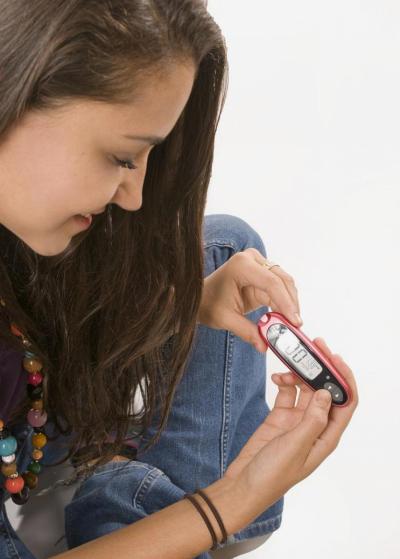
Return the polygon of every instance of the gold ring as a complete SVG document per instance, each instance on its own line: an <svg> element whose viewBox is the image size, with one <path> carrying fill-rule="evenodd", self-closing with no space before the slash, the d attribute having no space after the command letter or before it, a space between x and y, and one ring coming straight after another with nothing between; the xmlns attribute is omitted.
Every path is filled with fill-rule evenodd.
<svg viewBox="0 0 400 559"><path fill-rule="evenodd" d="M279 266L279 265L275 263L268 260L266 260L266 261L262 263L262 265L268 267L266 268L270 269L275 266Z"/></svg>

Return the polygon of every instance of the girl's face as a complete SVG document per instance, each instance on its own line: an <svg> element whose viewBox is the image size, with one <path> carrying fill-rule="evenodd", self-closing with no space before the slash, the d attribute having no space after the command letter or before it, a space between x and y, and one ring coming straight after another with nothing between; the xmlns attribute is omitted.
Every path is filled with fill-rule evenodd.
<svg viewBox="0 0 400 559"><path fill-rule="evenodd" d="M155 141L154 137L165 138L173 129L189 98L195 75L195 66L181 64L173 67L167 75L161 78L148 78L140 89L140 96L130 105L119 105L85 100L72 102L65 108L46 113L28 112L0 145L0 223L21 239L38 254L48 256L59 254L68 246L72 237L84 230L74 215L100 213L110 203L117 204L128 212L138 210L142 204L142 192L148 157ZM136 169L130 170L131 165L120 166L117 160L132 160ZM153 139L129 139L124 136L153 137Z"/></svg>

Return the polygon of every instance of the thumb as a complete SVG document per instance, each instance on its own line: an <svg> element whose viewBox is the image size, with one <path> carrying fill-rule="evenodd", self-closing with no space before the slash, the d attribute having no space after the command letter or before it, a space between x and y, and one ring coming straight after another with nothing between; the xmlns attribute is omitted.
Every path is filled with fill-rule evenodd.
<svg viewBox="0 0 400 559"><path fill-rule="evenodd" d="M265 351L266 346L261 337L258 328L258 326L248 319L238 313L229 313L228 319L226 321L226 329L232 331L236 335L254 347L259 351Z"/></svg>
<svg viewBox="0 0 400 559"><path fill-rule="evenodd" d="M293 429L292 433L296 433L296 441L298 449L302 449L308 454L316 440L326 428L328 421L329 410L330 410L332 400L330 392L324 389L320 389L314 393L304 414L302 421Z"/></svg>

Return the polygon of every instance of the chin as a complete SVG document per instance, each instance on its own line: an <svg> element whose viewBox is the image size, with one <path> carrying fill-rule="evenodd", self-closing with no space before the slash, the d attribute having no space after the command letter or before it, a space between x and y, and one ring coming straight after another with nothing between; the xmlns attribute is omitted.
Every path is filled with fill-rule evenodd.
<svg viewBox="0 0 400 559"><path fill-rule="evenodd" d="M43 243L39 242L29 241L31 242L24 241L37 255L46 257L57 256L61 254L68 247L70 243L70 238L68 242L58 243L52 243L48 241Z"/></svg>

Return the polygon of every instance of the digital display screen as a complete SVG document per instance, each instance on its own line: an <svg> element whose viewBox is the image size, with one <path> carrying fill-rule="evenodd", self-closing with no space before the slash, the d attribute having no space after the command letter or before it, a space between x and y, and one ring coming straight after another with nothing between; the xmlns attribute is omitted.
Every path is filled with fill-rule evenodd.
<svg viewBox="0 0 400 559"><path fill-rule="evenodd" d="M267 335L268 341L283 358L297 371L302 375L310 380L314 379L324 370L321 366L311 354L299 338L286 326L282 324L273 324L268 328Z"/></svg>

